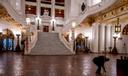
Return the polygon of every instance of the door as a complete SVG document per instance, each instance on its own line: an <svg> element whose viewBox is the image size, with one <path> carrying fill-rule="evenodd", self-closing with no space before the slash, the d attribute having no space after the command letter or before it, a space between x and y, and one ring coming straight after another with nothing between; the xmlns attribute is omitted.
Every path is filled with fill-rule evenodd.
<svg viewBox="0 0 128 76"><path fill-rule="evenodd" d="M44 26L43 28L43 32L49 32L49 26Z"/></svg>

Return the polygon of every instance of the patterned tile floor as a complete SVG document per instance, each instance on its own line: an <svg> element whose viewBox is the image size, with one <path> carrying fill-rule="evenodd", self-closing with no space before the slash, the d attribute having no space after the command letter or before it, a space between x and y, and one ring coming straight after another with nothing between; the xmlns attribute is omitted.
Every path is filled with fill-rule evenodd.
<svg viewBox="0 0 128 76"><path fill-rule="evenodd" d="M7 53L0 53L0 76L117 76L116 73L116 59L121 57L119 56L121 55L107 55L110 59L110 61L105 63L105 65L107 72L105 73L102 72L102 75L97 75L95 74L96 68L95 64L93 64L92 59L96 56L101 55L99 54L82 54L67 56L26 56L19 53L9 52L11 53L5 52Z"/></svg>

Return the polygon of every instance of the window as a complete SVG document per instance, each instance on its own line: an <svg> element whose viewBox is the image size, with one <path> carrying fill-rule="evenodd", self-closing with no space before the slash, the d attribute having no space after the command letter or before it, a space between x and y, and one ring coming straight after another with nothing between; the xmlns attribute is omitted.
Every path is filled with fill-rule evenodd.
<svg viewBox="0 0 128 76"><path fill-rule="evenodd" d="M88 0L88 5L91 6L95 5L103 1L101 0Z"/></svg>
<svg viewBox="0 0 128 76"><path fill-rule="evenodd" d="M95 5L101 2L101 0L92 0L92 5Z"/></svg>

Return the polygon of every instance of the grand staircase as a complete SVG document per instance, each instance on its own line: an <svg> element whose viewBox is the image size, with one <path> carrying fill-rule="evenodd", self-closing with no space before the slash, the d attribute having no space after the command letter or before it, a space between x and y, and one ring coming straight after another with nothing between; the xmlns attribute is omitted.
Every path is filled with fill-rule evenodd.
<svg viewBox="0 0 128 76"><path fill-rule="evenodd" d="M34 48L32 48L30 53L28 54L31 55L68 55L75 54L63 44L59 38L59 33L54 33L42 32L38 32L38 38Z"/></svg>

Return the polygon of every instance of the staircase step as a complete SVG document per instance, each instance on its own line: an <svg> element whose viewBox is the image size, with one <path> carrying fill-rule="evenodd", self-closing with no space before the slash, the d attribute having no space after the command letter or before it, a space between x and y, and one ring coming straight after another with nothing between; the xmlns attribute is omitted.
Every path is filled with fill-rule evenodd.
<svg viewBox="0 0 128 76"><path fill-rule="evenodd" d="M59 38L59 34L57 33L42 32L38 32L38 38L37 42L35 46L31 51L29 54L30 55L70 55L75 54L70 50L61 42Z"/></svg>

